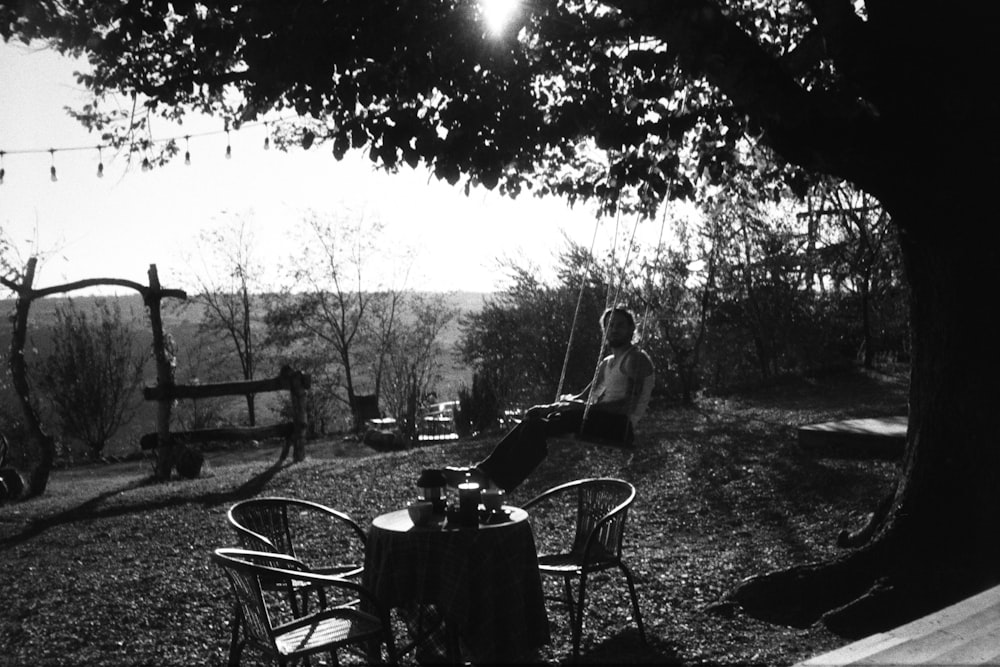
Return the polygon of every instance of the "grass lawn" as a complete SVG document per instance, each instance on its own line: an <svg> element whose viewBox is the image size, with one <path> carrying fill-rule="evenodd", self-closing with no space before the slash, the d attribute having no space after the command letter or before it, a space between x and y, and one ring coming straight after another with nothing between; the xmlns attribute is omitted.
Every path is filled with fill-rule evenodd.
<svg viewBox="0 0 1000 667"><path fill-rule="evenodd" d="M905 413L906 377L859 373L812 380L798 379L751 393L703 399L696 408L653 406L639 433L637 450L625 451L566 440L551 442L549 458L510 499L514 505L555 484L581 477L608 475L630 480L639 489L626 536L626 556L636 576L649 644L641 647L631 618L624 581L616 577L588 588L593 614L584 621L583 663L790 664L849 642L818 626L804 629L767 624L740 614L720 615L706 610L742 578L780 567L835 556L837 531L860 524L897 473L895 463L814 458L796 447L796 427L807 423ZM149 485L149 463L111 464L54 471L45 497L0 507L0 665L224 665L229 634L229 592L223 576L207 558L215 547L235 545L225 514L232 502L257 495L286 495L314 500L346 511L364 525L380 513L403 506L415 493L414 482L422 468L474 462L490 450L494 438L437 444L403 452L376 453L354 442L310 442L307 462L277 467L275 445L209 454L201 479ZM537 656L540 663L558 664L570 658L569 629L565 613L553 607L549 613L553 642ZM257 664L257 655L245 652L243 664Z"/></svg>

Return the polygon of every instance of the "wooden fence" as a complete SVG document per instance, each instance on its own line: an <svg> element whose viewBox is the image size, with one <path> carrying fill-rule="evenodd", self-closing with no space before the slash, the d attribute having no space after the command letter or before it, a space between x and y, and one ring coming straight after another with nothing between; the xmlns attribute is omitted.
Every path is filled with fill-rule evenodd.
<svg viewBox="0 0 1000 667"><path fill-rule="evenodd" d="M295 461L304 459L304 440L307 427L306 394L311 382L309 375L284 366L277 377L271 379L190 385L162 384L144 388L143 395L146 400L159 402L162 410L178 399L200 399L227 396L243 396L278 391L289 391L292 407L292 421L268 426L216 428L181 431L169 431L169 423L158 424L158 431L143 435L140 441L142 449L147 450L163 446L216 441L242 441L281 437L285 438L285 445L280 458L285 459L291 447Z"/></svg>

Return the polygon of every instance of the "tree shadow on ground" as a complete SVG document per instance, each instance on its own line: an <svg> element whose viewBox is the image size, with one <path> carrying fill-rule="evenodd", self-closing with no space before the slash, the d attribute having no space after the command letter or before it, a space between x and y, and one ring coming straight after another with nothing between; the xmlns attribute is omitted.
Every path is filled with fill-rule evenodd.
<svg viewBox="0 0 1000 667"><path fill-rule="evenodd" d="M46 517L32 521L20 532L0 541L0 550L6 550L33 539L53 527L87 520L108 518L196 503L200 503L207 507L230 503L257 496L282 468L291 464L278 460L233 489L192 496L175 496L101 507L105 501L123 492L157 484L151 477L135 480L100 494L76 506Z"/></svg>
<svg viewBox="0 0 1000 667"><path fill-rule="evenodd" d="M647 628L647 643L643 644L636 629L632 628L609 637L598 643L583 643L576 664L683 664L679 648L675 643L650 636ZM566 662L572 662L571 655Z"/></svg>

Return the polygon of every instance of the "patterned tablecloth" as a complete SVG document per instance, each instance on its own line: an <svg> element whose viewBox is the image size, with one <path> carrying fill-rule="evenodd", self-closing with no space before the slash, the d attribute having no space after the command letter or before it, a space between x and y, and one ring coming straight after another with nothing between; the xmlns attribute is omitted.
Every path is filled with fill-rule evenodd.
<svg viewBox="0 0 1000 667"><path fill-rule="evenodd" d="M424 527L414 527L405 509L382 515L374 519L369 531L365 559L364 582L385 605L411 611L430 604L442 615L450 633L459 638L463 658L475 663L512 662L550 641L550 637L533 533L525 511L518 508L506 507L511 519L503 523L473 527L454 527L441 520Z"/></svg>

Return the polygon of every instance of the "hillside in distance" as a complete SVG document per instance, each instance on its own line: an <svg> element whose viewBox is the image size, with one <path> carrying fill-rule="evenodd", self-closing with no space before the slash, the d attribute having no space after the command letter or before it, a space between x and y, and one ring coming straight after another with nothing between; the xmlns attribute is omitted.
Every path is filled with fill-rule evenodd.
<svg viewBox="0 0 1000 667"><path fill-rule="evenodd" d="M185 341L193 341L204 314L204 306L189 300L165 299L162 303L162 317L164 330L172 335L182 346ZM28 346L43 352L49 348L49 330L56 320L56 310L70 299L64 296L52 296L32 302L29 314ZM101 301L112 300L117 302L125 320L131 320L138 331L152 332L141 295L128 293L119 296L75 296L71 298L76 307L90 313ZM461 313L479 312L489 294L478 292L453 292L444 294L451 305ZM0 313L6 316L0 324L0 347L6 355L11 339L11 318L14 312L15 299L1 299L0 304ZM460 335L458 318L454 318L441 334L440 342L446 350L452 350Z"/></svg>

